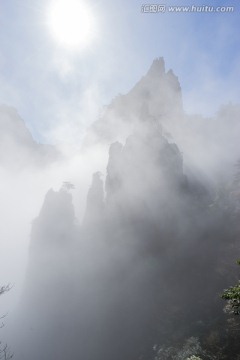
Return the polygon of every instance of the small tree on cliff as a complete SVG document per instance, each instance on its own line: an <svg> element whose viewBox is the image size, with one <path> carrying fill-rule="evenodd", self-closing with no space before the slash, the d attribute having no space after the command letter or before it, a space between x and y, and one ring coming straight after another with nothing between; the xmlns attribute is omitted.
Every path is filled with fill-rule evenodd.
<svg viewBox="0 0 240 360"><path fill-rule="evenodd" d="M0 342L0 360L8 360L12 359L13 355L13 354L10 353L9 349L7 344L3 345L1 341ZM9 291L10 290L10 286L8 285L6 286L1 286L0 289L0 296ZM4 325L2 322L0 325L0 327L1 329ZM0 317L1 320L6 316L4 315Z"/></svg>

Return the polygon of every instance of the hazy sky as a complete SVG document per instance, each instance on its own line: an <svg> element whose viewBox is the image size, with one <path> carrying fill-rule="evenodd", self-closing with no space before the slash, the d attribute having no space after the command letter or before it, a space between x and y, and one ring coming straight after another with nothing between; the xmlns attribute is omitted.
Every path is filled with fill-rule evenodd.
<svg viewBox="0 0 240 360"><path fill-rule="evenodd" d="M127 93L148 70L154 58L161 56L165 57L166 69L172 68L179 79L182 87L184 107L187 112L213 115L222 103L239 102L240 46L239 26L240 16L239 0L160 0L154 4L174 5L183 6L188 4L196 6L234 6L234 12L198 13L142 13L143 0L0 0L0 105L5 104L15 107L37 141L47 143L67 142L79 146L88 126L99 117L103 105L107 105L119 93ZM17 301L24 279L27 262L32 220L38 216L45 195L49 188L59 189L63 181L70 181L77 187L73 192L76 215L80 222L84 212L87 194L91 181L92 173L106 170L108 153L99 145L74 156L67 162L57 163L44 169L31 166L19 170L17 174L0 167L0 212L2 220L0 226L0 285L9 283L13 285L13 290L0 301L0 316L9 310L10 305L9 297ZM230 154L238 152L237 134L229 147L231 131L225 140L225 126L216 132L216 148L211 136L216 122L206 129L210 134L205 135L205 128L200 132L198 140L191 131L184 133L187 138L186 149L193 153L197 164L207 164L211 170L216 164L223 163L222 153ZM64 15L75 6L84 2L88 6L90 17L86 20L81 20L81 14L73 12L73 21L64 24ZM67 46L63 40L69 33L69 28L79 16L79 24L86 22L83 31L75 31L68 37L67 41L79 40L79 46ZM58 37L52 29L59 26L58 12L52 8L56 2L68 4L63 12ZM89 26L93 39L83 34ZM14 145L10 155L15 159ZM212 157L207 154L208 149L212 150ZM199 157L192 144L199 150Z"/></svg>
<svg viewBox="0 0 240 360"><path fill-rule="evenodd" d="M115 95L127 92L146 72L155 57L164 56L167 69L172 68L179 77L183 91L185 109L190 112L201 112L205 114L213 114L222 102L238 101L239 85L240 43L239 30L240 6L237 0L184 1L167 0L156 4L183 5L234 6L234 12L226 13L167 13L149 14L141 12L142 1L135 1L84 0L90 6L95 23L95 39L83 49L71 49L56 42L47 23L52 0L0 0L0 102L16 107L34 136L38 141L51 142L73 139L77 140L81 138L87 125L95 120L104 104L108 104Z"/></svg>

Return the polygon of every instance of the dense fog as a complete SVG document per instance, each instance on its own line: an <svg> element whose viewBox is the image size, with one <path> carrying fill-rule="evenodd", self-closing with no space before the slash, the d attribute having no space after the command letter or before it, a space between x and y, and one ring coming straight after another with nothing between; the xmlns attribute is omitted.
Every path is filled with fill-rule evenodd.
<svg viewBox="0 0 240 360"><path fill-rule="evenodd" d="M3 343L9 344L16 360L62 360L66 359L99 360L184 360L194 355L207 359L236 359L240 351L236 335L232 328L237 320L224 310L225 303L220 296L225 288L236 281L238 268L233 264L238 259L240 202L239 193L239 154L240 104L224 104L214 116L189 115L183 109L181 84L172 70L166 71L163 58L156 58L149 70L127 94L116 96L89 128L84 139L78 149L66 149L66 144L51 145L36 143L16 109L3 105L0 109L0 132L1 220L0 237L7 240L1 243L0 284L10 283L12 289L1 298L1 313L11 310L4 321L6 325L2 330Z"/></svg>

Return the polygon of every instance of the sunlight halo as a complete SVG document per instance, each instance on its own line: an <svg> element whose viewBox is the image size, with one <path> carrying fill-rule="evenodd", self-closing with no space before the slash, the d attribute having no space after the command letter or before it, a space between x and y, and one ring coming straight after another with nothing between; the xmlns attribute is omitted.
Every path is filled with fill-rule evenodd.
<svg viewBox="0 0 240 360"><path fill-rule="evenodd" d="M82 0L52 0L49 7L48 12L47 21L50 32L52 36L55 40L60 45L66 48L73 49L81 49L89 46L92 42L95 36L95 20L92 9Z"/></svg>

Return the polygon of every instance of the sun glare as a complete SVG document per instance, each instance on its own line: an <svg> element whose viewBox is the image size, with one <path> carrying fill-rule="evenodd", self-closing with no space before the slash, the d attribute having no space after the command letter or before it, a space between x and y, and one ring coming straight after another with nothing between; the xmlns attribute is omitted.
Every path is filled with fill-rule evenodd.
<svg viewBox="0 0 240 360"><path fill-rule="evenodd" d="M48 13L48 25L50 29L52 35L57 42L64 47L77 49L86 47L91 43L94 37L95 27L95 20L93 14L91 10L85 2L81 0L53 0L50 6Z"/></svg>

